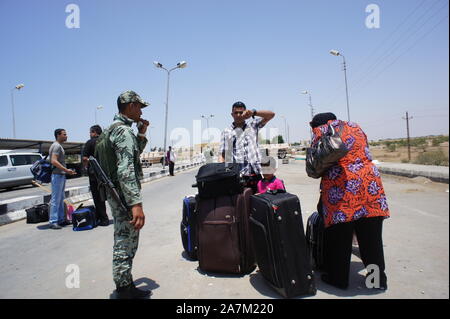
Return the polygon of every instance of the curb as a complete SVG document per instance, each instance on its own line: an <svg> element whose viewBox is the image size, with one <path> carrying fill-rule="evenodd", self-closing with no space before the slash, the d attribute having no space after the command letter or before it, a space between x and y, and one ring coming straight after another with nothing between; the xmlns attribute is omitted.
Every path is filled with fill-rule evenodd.
<svg viewBox="0 0 450 319"><path fill-rule="evenodd" d="M425 168L420 165L415 166L401 167L393 167L388 164L383 163L379 163L376 165L381 173L411 178L420 177L424 177L436 182L449 184L449 172L448 167L435 169L435 167Z"/></svg>
<svg viewBox="0 0 450 319"><path fill-rule="evenodd" d="M378 162L374 162L379 171L384 174L394 175L399 176L411 178L420 177L424 177L436 182L449 184L449 167L420 165L416 164L402 164L398 163ZM298 156L293 159L298 160L306 160L306 157Z"/></svg>
<svg viewBox="0 0 450 319"><path fill-rule="evenodd" d="M49 203L51 199L51 195L49 193L48 195L30 196L21 197L2 201L0 201L0 226L15 222L26 218L26 209L39 204ZM70 204L74 204L91 199L90 186L82 186L80 187L73 187L65 190L65 198ZM144 173L144 176L141 182L146 183L169 175L169 169L163 169L159 172ZM204 163L202 162L195 162L197 163L188 164L176 167L174 171L182 171L193 168Z"/></svg>

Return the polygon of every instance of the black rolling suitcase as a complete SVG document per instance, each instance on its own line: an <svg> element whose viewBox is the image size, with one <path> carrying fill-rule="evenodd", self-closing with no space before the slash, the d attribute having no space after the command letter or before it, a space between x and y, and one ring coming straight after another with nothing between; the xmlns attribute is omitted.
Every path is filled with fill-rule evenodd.
<svg viewBox="0 0 450 319"><path fill-rule="evenodd" d="M323 216L318 212L316 211L308 218L307 223L306 237L308 242L309 248L311 265L317 270L323 270L324 262L324 254L323 250L324 244L324 233L325 229Z"/></svg>
<svg viewBox="0 0 450 319"><path fill-rule="evenodd" d="M311 267L307 243L304 233L300 203L297 196L279 190L251 196L251 223L257 263L262 275L275 290L283 296L288 298L305 295L316 295L314 276Z"/></svg>
<svg viewBox="0 0 450 319"><path fill-rule="evenodd" d="M196 214L197 216L196 207L196 196L186 196L183 200L183 213L182 220L180 226L181 235L182 241L183 246L186 253L191 260L197 260L197 254L198 246L197 235Z"/></svg>

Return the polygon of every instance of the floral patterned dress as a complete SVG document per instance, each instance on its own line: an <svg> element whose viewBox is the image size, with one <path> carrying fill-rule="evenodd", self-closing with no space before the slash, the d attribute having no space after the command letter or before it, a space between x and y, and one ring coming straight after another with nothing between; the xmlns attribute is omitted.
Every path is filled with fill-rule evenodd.
<svg viewBox="0 0 450 319"><path fill-rule="evenodd" d="M327 132L329 123L338 131L342 129L341 138L350 150L348 154L340 159L336 165L329 169L322 178L320 187L321 189L321 198L325 222L325 228L336 224L355 221L361 218L376 217L381 216L387 218L390 216L386 198L381 179L380 174L377 168L372 162L366 135L356 123L337 120L330 120L328 124L317 127L313 129L313 146L317 143L323 134Z"/></svg>

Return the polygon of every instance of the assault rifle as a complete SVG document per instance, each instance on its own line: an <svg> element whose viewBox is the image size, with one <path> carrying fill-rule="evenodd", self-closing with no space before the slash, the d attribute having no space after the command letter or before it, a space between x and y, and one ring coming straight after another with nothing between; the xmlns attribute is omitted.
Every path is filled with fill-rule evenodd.
<svg viewBox="0 0 450 319"><path fill-rule="evenodd" d="M106 190L108 190L110 194L114 199L121 207L124 211L128 211L127 205L125 205L120 196L115 186L109 178L105 173L99 164L96 158L90 155L89 160L90 166L92 169L96 177L96 178L100 188L101 187Z"/></svg>

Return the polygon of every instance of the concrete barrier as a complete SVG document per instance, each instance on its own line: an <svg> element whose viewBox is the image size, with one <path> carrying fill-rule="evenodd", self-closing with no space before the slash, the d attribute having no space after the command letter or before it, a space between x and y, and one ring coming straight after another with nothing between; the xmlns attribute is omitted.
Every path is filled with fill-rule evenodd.
<svg viewBox="0 0 450 319"><path fill-rule="evenodd" d="M28 196L0 201L0 226L24 219L26 218L26 209L27 209L39 204L49 203L51 199L50 193L45 195L33 196ZM92 199L89 186L83 186L81 187L74 187L66 189L65 194L65 198L70 204L74 204ZM159 172L150 172L144 173L144 176L141 182L146 183L169 175L169 169L163 169ZM190 164L177 167L177 171L183 171L203 164L205 162L195 162Z"/></svg>
<svg viewBox="0 0 450 319"><path fill-rule="evenodd" d="M418 177L425 177L433 181L443 183L449 183L449 167L442 166L422 165L412 164L398 163L394 163L380 162L376 164L380 172L388 174L407 177L411 178Z"/></svg>

